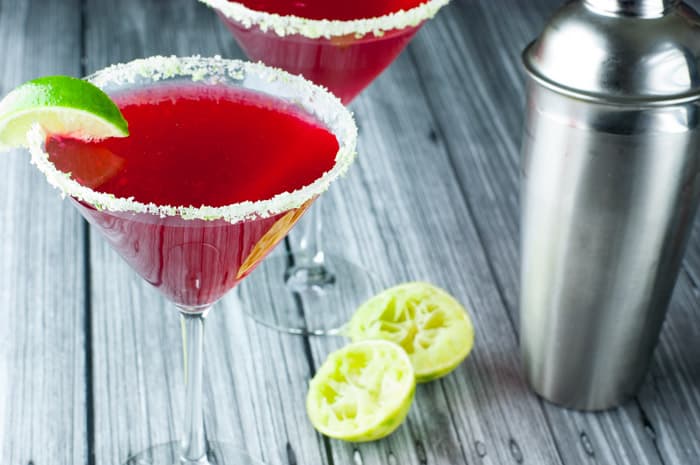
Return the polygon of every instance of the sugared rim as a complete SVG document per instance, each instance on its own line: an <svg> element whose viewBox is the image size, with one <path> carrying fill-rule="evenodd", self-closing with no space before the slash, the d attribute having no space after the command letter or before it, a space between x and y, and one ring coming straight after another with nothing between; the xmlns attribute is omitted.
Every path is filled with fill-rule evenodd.
<svg viewBox="0 0 700 465"><path fill-rule="evenodd" d="M327 38L350 35L354 35L358 38L370 33L378 37L389 31L413 27L435 16L442 7L448 4L450 0L428 0L421 4L408 10L401 10L385 15L377 17L352 20L318 20L289 15L283 15L254 10L238 2L231 2L227 0L198 0L222 13L227 18L237 22L246 28L257 26L263 31L271 30L280 36L293 35L297 34L312 39L323 37Z"/></svg>
<svg viewBox="0 0 700 465"><path fill-rule="evenodd" d="M294 101L328 127L338 140L339 147L333 167L312 183L291 192L280 193L267 200L242 202L219 207L205 206L174 206L139 202L132 197L126 198L107 193L98 192L80 184L67 173L60 171L50 160L44 146L46 135L40 125L34 125L28 136L32 162L46 177L48 182L61 191L63 196L70 196L101 210L151 214L163 217L178 216L187 220L213 220L222 219L232 223L252 219L269 217L298 208L327 189L331 182L346 172L356 155L357 129L351 114L338 99L325 89L302 78L262 64L223 59L217 56L212 58L192 57L167 57L157 56L108 67L87 78L91 82L99 87L108 84L132 84L138 79L148 79L154 81L189 76L195 83L208 77L225 76L238 80L251 75L270 83L282 83L293 90L296 97Z"/></svg>

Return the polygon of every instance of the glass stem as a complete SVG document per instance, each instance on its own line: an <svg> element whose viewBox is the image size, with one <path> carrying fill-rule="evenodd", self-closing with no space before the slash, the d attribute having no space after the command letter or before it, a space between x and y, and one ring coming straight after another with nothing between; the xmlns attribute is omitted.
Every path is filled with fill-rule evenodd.
<svg viewBox="0 0 700 465"><path fill-rule="evenodd" d="M181 320L183 340L184 366L186 385L185 424L184 434L181 444L181 465L207 465L207 445L205 435L203 416L203 358L204 324L208 309L203 312L190 313L181 309Z"/></svg>
<svg viewBox="0 0 700 465"><path fill-rule="evenodd" d="M297 255L297 266L308 267L314 266L323 268L325 256L322 247L321 237L323 224L321 212L322 204L319 198L309 209L297 225L296 229L301 231L301 236L297 244L296 257Z"/></svg>

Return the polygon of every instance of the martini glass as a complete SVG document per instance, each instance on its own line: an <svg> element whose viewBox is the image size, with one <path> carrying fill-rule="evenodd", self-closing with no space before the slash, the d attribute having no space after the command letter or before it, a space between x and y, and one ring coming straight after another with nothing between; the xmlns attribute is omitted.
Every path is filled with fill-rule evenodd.
<svg viewBox="0 0 700 465"><path fill-rule="evenodd" d="M320 0L199 0L215 9L248 57L305 77L329 89L347 105L386 68L393 62L425 22L436 14L450 0L362 0L342 1ZM369 272L343 257L325 252L321 242L322 223L318 204L299 226L300 238L292 254L267 261L246 285L257 285L256 280L266 278L266 284L275 286L274 292L286 303L284 308L247 308L247 312L259 322L278 329L301 334L335 334L350 319L352 310L378 291L376 281ZM301 296L305 312L300 312L296 296Z"/></svg>
<svg viewBox="0 0 700 465"><path fill-rule="evenodd" d="M150 58L107 68L87 78L114 98L130 124L130 137L90 143L63 137L47 137L37 125L29 135L33 163L43 172L48 181L71 199L80 212L139 275L159 290L180 311L185 352L186 401L183 441L155 446L128 459L128 465L260 465L243 452L225 444L207 440L204 430L202 404L203 340L205 319L212 305L250 273L323 191L350 166L355 154L356 128L350 114L335 97L304 79L259 65L217 58ZM219 141L209 127L219 128L219 139L228 136L245 124L245 132L255 132L267 127L266 143L253 136L254 146L246 146L245 135ZM221 201L235 193L247 199L221 205ZM228 183L228 176L240 176L236 184ZM166 204L172 198L186 199L180 203ZM242 100L250 104L244 108L236 104ZM286 161L282 170L275 165ZM130 149L139 156L126 155ZM192 152L188 144L200 148ZM202 199L213 201L202 205Z"/></svg>

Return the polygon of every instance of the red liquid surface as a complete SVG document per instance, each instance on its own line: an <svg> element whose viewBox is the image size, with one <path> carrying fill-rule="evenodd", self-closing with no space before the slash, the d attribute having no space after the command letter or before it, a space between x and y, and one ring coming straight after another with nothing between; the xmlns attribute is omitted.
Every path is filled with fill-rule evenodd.
<svg viewBox="0 0 700 465"><path fill-rule="evenodd" d="M263 200L285 191L292 191L313 182L333 166L338 147L337 139L311 117L279 100L242 90L216 86L164 85L113 96L129 123L130 137L90 143L64 137L50 137L46 146L51 159L60 170L71 173L75 180L95 190L160 205L187 206L222 206L243 201ZM88 221L99 228L110 243L140 275L176 304L189 307L198 307L212 304L248 274L293 225L308 206L272 217L230 224L224 221L185 220L179 217L160 218L154 215L99 211L79 202L79 208Z"/></svg>
<svg viewBox="0 0 700 465"><path fill-rule="evenodd" d="M279 14L284 16L291 15L304 18L315 19L348 20L370 18L382 16L401 10L408 10L428 1L426 0L290 0L237 0L242 4L253 10Z"/></svg>
<svg viewBox="0 0 700 465"><path fill-rule="evenodd" d="M248 57L305 77L328 88L346 104L354 98L394 61L419 29L420 25L387 32L378 38L371 33L359 38L353 34L339 37L310 39L299 35L279 36L272 30L264 32L256 27L247 29L240 24L220 15ZM426 2L417 0L357 0L347 1L313 0L288 1L278 0L244 0L239 2L255 10L314 19L328 19L345 20L377 17L403 9L407 10Z"/></svg>

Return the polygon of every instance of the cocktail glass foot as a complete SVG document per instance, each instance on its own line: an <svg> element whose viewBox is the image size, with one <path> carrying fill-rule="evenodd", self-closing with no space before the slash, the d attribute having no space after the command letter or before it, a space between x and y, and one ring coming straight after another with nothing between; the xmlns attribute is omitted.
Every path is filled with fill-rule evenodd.
<svg viewBox="0 0 700 465"><path fill-rule="evenodd" d="M349 321L357 307L374 295L381 287L376 277L365 269L341 256L324 253L322 257L309 257L303 254L285 253L267 258L240 286L243 311L257 322L280 331L301 335L341 335L343 327ZM248 296L263 289L274 297L273 305L261 307L254 304L257 299Z"/></svg>

